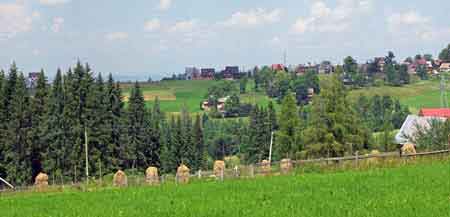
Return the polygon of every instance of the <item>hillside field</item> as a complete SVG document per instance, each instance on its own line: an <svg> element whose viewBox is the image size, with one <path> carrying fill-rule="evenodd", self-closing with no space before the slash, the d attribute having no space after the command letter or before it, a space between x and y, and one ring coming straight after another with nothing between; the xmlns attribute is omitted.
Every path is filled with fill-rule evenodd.
<svg viewBox="0 0 450 217"><path fill-rule="evenodd" d="M152 105L155 98L158 97L160 101L161 111L175 113L180 112L181 109L185 104L190 112L201 112L200 103L205 99L209 88L220 81L186 80L188 81L164 81L157 83L145 83L140 85L143 92L145 100L147 101L147 105ZM261 105L267 105L270 100L264 93L251 91L254 83L250 81L247 86L248 93L241 95L242 102L253 103L257 103ZM123 92L126 101L130 94L132 85L132 84L122 84ZM236 83L236 87L238 88L238 83Z"/></svg>
<svg viewBox="0 0 450 217"><path fill-rule="evenodd" d="M425 162L395 168L373 169L365 171L354 171L298 174L290 176L264 177L253 179L227 180L223 182L209 181L195 182L187 185L177 186L168 183L158 187L137 187L122 189L107 189L90 192L81 192L77 191L58 193L28 193L12 195L0 196L0 211L2 217L23 216L43 217L52 216L70 217L81 216L103 217L118 216L164 216L173 217L182 216L203 217L260 216L280 217L295 216L339 216L360 217L377 216L410 216L421 217L436 216L443 217L450 216L450 161L446 160Z"/></svg>
<svg viewBox="0 0 450 217"><path fill-rule="evenodd" d="M190 112L200 112L200 102L205 99L208 89L219 81L164 81L159 83L145 84L141 84L144 95L148 105L152 105L155 97L159 97L161 104L161 109L166 112L174 113L179 112L184 104L186 104ZM350 98L355 99L361 95L372 96L376 94L381 95L390 95L396 98L400 99L401 103L408 105L412 113L417 113L422 107L440 107L440 98L439 81L435 80L419 81L412 84L401 87L384 86L380 87L369 87L350 91ZM253 82L250 80L247 87L247 93L240 96L243 102L266 106L271 99L262 92L257 92L253 91ZM125 98L126 100L130 93L131 85L126 83L123 87ZM450 103L450 92L447 97ZM275 106L279 109L279 104ZM324 79L323 75L320 79Z"/></svg>

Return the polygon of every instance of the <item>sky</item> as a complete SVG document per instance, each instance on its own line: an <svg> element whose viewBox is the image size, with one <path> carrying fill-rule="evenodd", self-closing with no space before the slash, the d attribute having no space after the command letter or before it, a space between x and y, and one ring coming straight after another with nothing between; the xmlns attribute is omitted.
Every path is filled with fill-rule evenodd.
<svg viewBox="0 0 450 217"><path fill-rule="evenodd" d="M435 56L450 42L450 1L433 0L278 0L111 0L0 0L0 68L7 70L13 60L24 73L44 69L51 78L58 68L67 69L79 60L89 63L95 72L112 73L118 78L131 80L152 78L156 79L176 73L182 73L187 66L222 68L227 65L237 65L245 69L260 65L266 65L283 62L283 53L287 52L287 64L317 63L323 60L330 60L334 63L341 63L344 57L350 55L362 63L375 56L385 56L390 49L400 59L420 53L429 53Z"/></svg>

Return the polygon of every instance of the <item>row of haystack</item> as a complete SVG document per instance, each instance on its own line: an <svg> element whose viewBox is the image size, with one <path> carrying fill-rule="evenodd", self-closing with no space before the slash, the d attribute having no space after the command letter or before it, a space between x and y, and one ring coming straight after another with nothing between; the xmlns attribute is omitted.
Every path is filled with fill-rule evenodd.
<svg viewBox="0 0 450 217"><path fill-rule="evenodd" d="M145 180L147 184L152 185L156 185L160 184L160 178L158 172L158 168L154 167L149 167L145 172ZM190 169L186 165L182 164L177 169L176 179L177 183L184 184L189 183L190 173ZM125 172L120 170L114 174L113 179L113 185L116 187L124 187L128 186L128 181L127 176ZM35 178L35 185L38 190L45 190L48 185L48 175L41 173ZM223 178L225 171L225 161L215 161L214 166L214 175L219 178ZM289 172L293 167L292 161L289 159L283 159L280 165L281 173L285 174ZM269 161L265 160L261 164L261 173L264 175L270 175L271 171L271 165Z"/></svg>

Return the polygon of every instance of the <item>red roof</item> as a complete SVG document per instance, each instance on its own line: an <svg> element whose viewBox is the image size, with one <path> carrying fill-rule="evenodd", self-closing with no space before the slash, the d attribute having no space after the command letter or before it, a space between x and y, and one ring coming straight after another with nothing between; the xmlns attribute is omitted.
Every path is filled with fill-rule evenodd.
<svg viewBox="0 0 450 217"><path fill-rule="evenodd" d="M439 117L450 118L450 109L446 108L434 108L432 109L421 109L419 113L419 116L430 117Z"/></svg>

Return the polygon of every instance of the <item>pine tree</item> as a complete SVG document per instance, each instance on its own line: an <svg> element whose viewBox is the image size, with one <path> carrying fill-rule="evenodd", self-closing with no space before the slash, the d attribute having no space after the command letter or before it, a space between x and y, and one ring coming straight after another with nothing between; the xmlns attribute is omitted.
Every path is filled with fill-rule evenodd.
<svg viewBox="0 0 450 217"><path fill-rule="evenodd" d="M32 170L32 163L30 159L30 151L31 153L30 142L28 137L31 126L31 113L29 107L30 103L30 99L23 74L21 72L18 76L10 75L10 79L16 79L16 82L10 81L8 83L15 83L15 89L11 92L10 113L7 125L6 135L8 139L6 142L7 147L6 160L6 167L9 180L11 180L18 185L31 184L32 180L31 172Z"/></svg>
<svg viewBox="0 0 450 217"><path fill-rule="evenodd" d="M95 174L101 176L100 171L108 164L106 154L107 146L109 142L110 138L110 131L108 122L109 120L107 103L108 101L105 85L103 81L102 75L99 73L95 82L90 89L87 96L86 109L87 114L86 125L86 131L88 138L89 161L89 165L91 174Z"/></svg>
<svg viewBox="0 0 450 217"><path fill-rule="evenodd" d="M277 151L280 156L292 157L296 151L301 151L301 148L299 146L300 132L299 134L300 128L300 120L298 114L299 114L297 108L295 99L294 94L290 93L283 99L280 120L280 129L277 134Z"/></svg>
<svg viewBox="0 0 450 217"><path fill-rule="evenodd" d="M202 120L199 114L197 114L195 120L192 135L193 133L193 139L195 147L195 154L192 166L194 170L202 169L206 169L206 162L207 152L203 138Z"/></svg>
<svg viewBox="0 0 450 217"><path fill-rule="evenodd" d="M107 83L106 88L106 95L107 121L107 125L105 127L110 134L105 153L105 161L108 163L105 167L105 171L112 172L125 167L127 157L126 152L127 132L126 126L127 122L125 115L124 105L123 98L121 90L119 83L115 83L111 73L109 74Z"/></svg>
<svg viewBox="0 0 450 217"><path fill-rule="evenodd" d="M45 75L43 69L38 76L34 97L31 98L31 123L32 127L29 135L31 148L31 159L34 164L33 167L33 177L37 176L42 170L42 164L46 151L47 142L45 138L47 131L46 132L47 125L46 127L47 121L46 121L48 110L48 103L49 89Z"/></svg>
<svg viewBox="0 0 450 217"><path fill-rule="evenodd" d="M140 167L140 166L144 167L146 166L145 143L145 118L146 114L145 103L142 91L138 82L135 82L130 95L128 107L128 147L126 147L128 154L128 168L137 166Z"/></svg>
<svg viewBox="0 0 450 217"><path fill-rule="evenodd" d="M65 100L62 71L59 68L53 82L53 83L48 101L48 111L46 115L46 133L45 140L48 145L45 150L45 156L43 164L44 171L55 177L59 180L61 180L63 176L63 171L72 169L66 167L67 153L68 149L67 144L66 130L64 114Z"/></svg>

